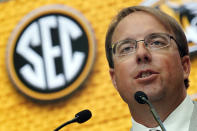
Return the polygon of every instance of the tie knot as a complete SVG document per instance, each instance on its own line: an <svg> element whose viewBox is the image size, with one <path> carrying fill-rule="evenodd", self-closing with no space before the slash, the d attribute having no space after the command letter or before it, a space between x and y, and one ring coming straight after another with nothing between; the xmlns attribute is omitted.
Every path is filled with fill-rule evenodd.
<svg viewBox="0 0 197 131"><path fill-rule="evenodd" d="M159 131L161 130L155 129L151 129L148 131Z"/></svg>

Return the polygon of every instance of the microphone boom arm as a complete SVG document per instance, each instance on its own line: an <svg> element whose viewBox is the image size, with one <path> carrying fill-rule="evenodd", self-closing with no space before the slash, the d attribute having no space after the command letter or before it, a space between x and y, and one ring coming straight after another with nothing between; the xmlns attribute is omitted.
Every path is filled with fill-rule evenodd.
<svg viewBox="0 0 197 131"><path fill-rule="evenodd" d="M81 124L81 123L85 122L91 118L92 117L92 113L87 109L82 111L81 111L77 113L73 119L64 123L54 130L54 131L58 131L65 126L72 123L77 122Z"/></svg>
<svg viewBox="0 0 197 131"><path fill-rule="evenodd" d="M58 131L65 126L72 123L77 122L77 119L79 118L76 117L71 120L64 123L55 129L54 131Z"/></svg>
<svg viewBox="0 0 197 131"><path fill-rule="evenodd" d="M161 128L163 130L161 131L166 131L166 130L159 116L151 103L144 97L141 98L149 105L152 115L153 113L154 118L157 122Z"/></svg>

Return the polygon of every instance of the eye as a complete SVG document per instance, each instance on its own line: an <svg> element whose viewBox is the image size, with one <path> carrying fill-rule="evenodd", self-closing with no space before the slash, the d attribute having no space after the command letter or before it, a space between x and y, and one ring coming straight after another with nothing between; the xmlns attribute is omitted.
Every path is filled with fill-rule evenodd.
<svg viewBox="0 0 197 131"><path fill-rule="evenodd" d="M117 52L119 55L119 56L128 54L129 53L134 51L135 49L135 44L134 44L130 42L125 42L127 43L122 43L118 46L117 47Z"/></svg>
<svg viewBox="0 0 197 131"><path fill-rule="evenodd" d="M134 48L129 46L127 47L125 47L120 50L120 53L124 53L128 52Z"/></svg>
<svg viewBox="0 0 197 131"><path fill-rule="evenodd" d="M151 48L159 48L164 47L168 44L168 40L161 37L157 38L155 38L153 39L148 42L148 46Z"/></svg>
<svg viewBox="0 0 197 131"><path fill-rule="evenodd" d="M155 41L151 43L153 47L154 46L160 46L165 45L165 42L159 41Z"/></svg>

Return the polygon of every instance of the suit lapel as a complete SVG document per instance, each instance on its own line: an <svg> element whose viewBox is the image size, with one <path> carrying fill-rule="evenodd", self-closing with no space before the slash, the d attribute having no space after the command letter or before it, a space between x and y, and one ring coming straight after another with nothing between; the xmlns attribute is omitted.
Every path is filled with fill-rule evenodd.
<svg viewBox="0 0 197 131"><path fill-rule="evenodd" d="M190 122L189 131L196 131L197 129L197 103L195 100L194 103L194 107L192 115Z"/></svg>

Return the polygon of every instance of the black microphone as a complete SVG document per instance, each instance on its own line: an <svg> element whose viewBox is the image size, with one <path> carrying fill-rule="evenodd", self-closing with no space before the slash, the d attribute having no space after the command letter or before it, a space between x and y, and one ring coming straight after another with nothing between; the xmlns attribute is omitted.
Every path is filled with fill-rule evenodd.
<svg viewBox="0 0 197 131"><path fill-rule="evenodd" d="M58 131L63 127L71 123L77 122L81 124L82 123L88 120L92 117L92 113L88 110L87 109L82 111L81 111L74 116L76 117L71 120L66 122L54 130L54 131Z"/></svg>
<svg viewBox="0 0 197 131"><path fill-rule="evenodd" d="M159 125L162 130L162 131L166 131L166 130L159 116L153 106L148 99L147 95L143 92L141 91L137 91L134 96L135 99L138 103L143 104L148 104L148 105L150 108L150 110L154 118Z"/></svg>

